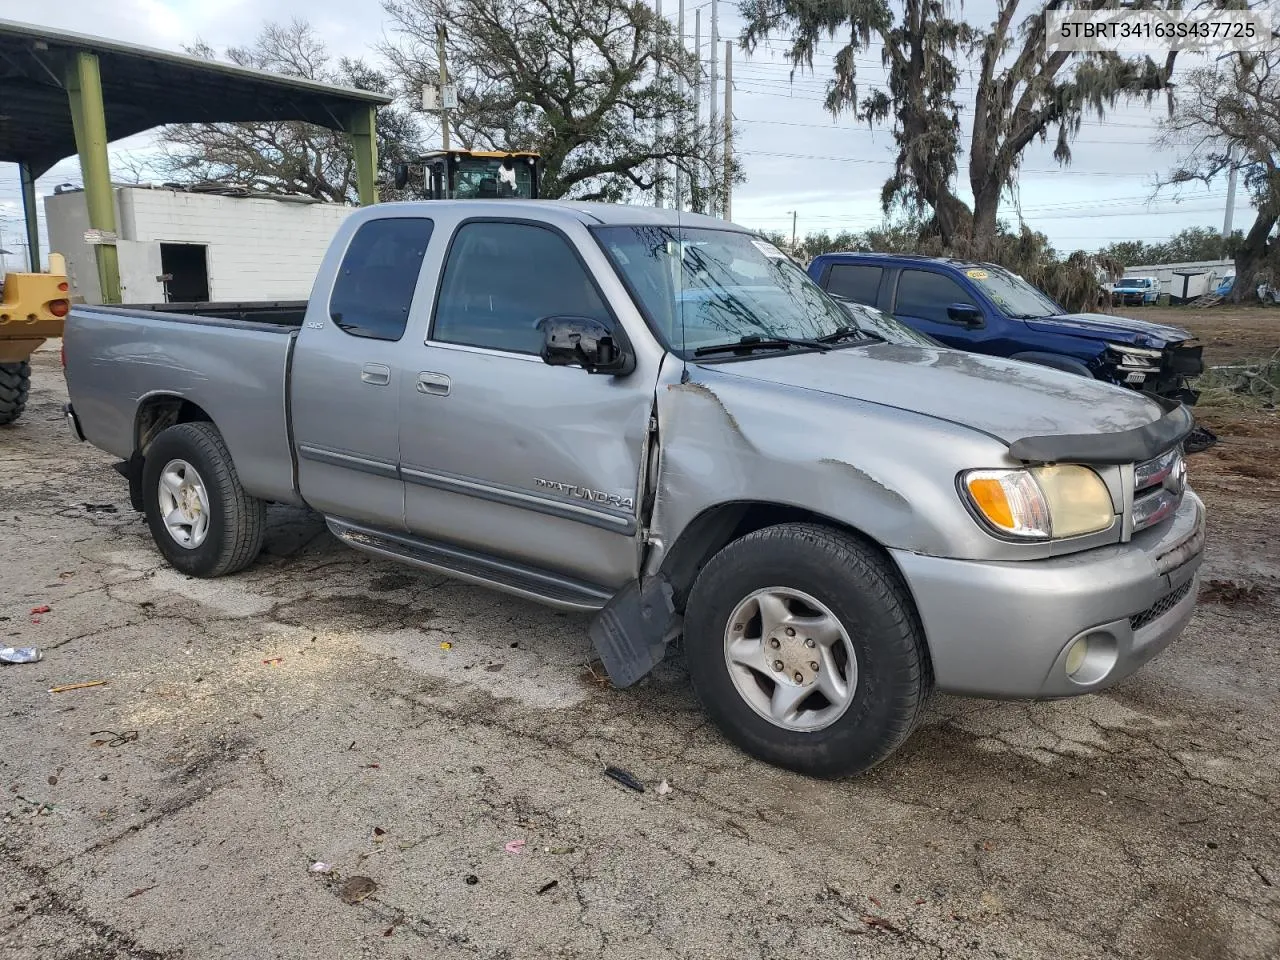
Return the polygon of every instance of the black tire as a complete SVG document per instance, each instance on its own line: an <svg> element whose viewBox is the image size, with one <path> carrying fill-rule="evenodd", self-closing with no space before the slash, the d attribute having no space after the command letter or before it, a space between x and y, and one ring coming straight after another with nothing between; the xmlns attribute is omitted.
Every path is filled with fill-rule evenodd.
<svg viewBox="0 0 1280 960"><path fill-rule="evenodd" d="M25 360L17 363L0 363L0 425L7 425L17 420L24 411L29 394L30 380L30 362Z"/></svg>
<svg viewBox="0 0 1280 960"><path fill-rule="evenodd" d="M213 578L236 572L250 565L260 552L265 528L265 503L244 492L231 457L216 427L209 422L192 422L169 427L158 435L147 450L143 470L143 495L146 519L157 547L173 567L191 576ZM209 506L208 531L203 542L194 547L183 546L171 536L161 515L159 485L162 472L174 460L185 460L198 472L205 485Z"/></svg>
<svg viewBox="0 0 1280 960"><path fill-rule="evenodd" d="M763 528L724 547L701 571L690 594L685 617L685 647L692 684L706 712L728 738L756 758L815 777L834 778L864 772L889 756L908 739L923 713L933 684L922 630L912 600L888 560L873 547L848 534L821 525L794 523ZM828 726L814 731L795 731L776 725L756 712L735 686L725 659L725 632L729 616L750 593L772 586L802 591L825 605L847 633L857 657L858 677L853 699L845 713Z"/></svg>

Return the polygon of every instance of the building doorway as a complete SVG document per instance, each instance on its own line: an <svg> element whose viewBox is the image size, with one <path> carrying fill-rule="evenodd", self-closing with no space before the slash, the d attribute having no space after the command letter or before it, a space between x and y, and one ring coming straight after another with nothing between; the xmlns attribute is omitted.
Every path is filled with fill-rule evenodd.
<svg viewBox="0 0 1280 960"><path fill-rule="evenodd" d="M206 245L198 244L160 243L161 267L164 280L166 302L189 303L209 302L210 296Z"/></svg>

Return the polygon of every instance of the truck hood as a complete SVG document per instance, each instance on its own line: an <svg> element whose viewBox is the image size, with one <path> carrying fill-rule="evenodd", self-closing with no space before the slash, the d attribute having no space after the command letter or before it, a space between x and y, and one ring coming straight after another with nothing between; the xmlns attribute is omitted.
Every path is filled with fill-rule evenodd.
<svg viewBox="0 0 1280 960"><path fill-rule="evenodd" d="M717 373L811 390L899 409L970 427L1010 443L1026 437L1113 433L1143 427L1161 418L1164 411L1154 402L1136 392L1048 367L940 348L882 343L870 346L835 349L825 353L776 354L714 365Z"/></svg>
<svg viewBox="0 0 1280 960"><path fill-rule="evenodd" d="M1042 332L1075 335L1153 349L1161 349L1173 343L1192 339L1192 333L1182 328L1134 319L1093 313L1080 313L1025 320L1028 328Z"/></svg>

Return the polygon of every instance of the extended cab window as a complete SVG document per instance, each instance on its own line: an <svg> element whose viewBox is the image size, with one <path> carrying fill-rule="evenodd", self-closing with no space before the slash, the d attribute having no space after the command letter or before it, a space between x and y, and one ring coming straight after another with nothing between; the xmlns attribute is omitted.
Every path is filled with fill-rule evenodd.
<svg viewBox="0 0 1280 960"><path fill-rule="evenodd" d="M895 315L929 320L944 323L951 322L947 310L950 305L958 303L974 304L974 298L955 281L946 275L934 272L908 269L900 273L894 310Z"/></svg>
<svg viewBox="0 0 1280 960"><path fill-rule="evenodd" d="M454 237L446 263L431 336L433 340L529 354L540 353L543 337L536 325L543 318L555 316L587 317L611 324L611 316L587 272L566 239L553 230L529 224L494 222L471 222L460 227Z"/></svg>
<svg viewBox="0 0 1280 960"><path fill-rule="evenodd" d="M873 306L877 303L878 290L883 272L883 268L876 266L852 264L836 264L831 266L825 287L830 293L856 302Z"/></svg>
<svg viewBox="0 0 1280 960"><path fill-rule="evenodd" d="M433 228L432 220L422 218L387 218L368 221L359 228L352 239L340 266L330 299L330 315L335 325L350 335L395 342L403 336L427 244Z"/></svg>

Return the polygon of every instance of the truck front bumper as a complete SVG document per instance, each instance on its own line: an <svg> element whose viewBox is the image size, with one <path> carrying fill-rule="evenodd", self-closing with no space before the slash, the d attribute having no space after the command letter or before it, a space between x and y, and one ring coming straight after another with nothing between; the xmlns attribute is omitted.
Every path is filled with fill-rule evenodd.
<svg viewBox="0 0 1280 960"><path fill-rule="evenodd" d="M1124 679L1177 638L1191 618L1196 603L1198 574L1204 547L1204 515L1201 500L1189 489L1178 512L1168 523L1137 535L1129 542L1047 560L1016 562L990 562L947 559L891 550L916 602L928 642L937 688L945 693L1007 699L1055 698L1100 691Z"/></svg>

